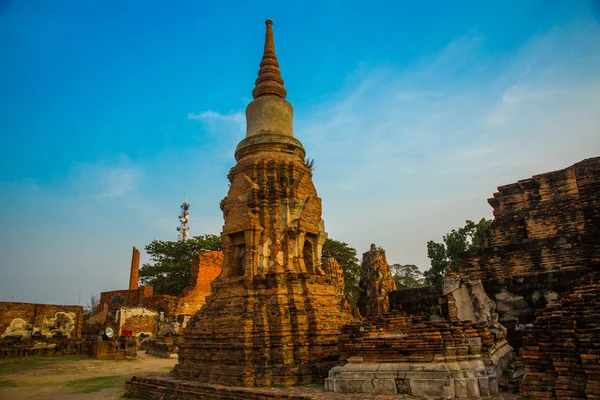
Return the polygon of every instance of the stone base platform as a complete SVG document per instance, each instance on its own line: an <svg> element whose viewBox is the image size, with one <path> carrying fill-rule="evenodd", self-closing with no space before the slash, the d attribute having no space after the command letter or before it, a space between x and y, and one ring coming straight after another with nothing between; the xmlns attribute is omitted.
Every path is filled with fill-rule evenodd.
<svg viewBox="0 0 600 400"><path fill-rule="evenodd" d="M467 361L415 363L351 363L333 368L325 382L326 390L342 393L374 393L396 395L401 394L414 396L418 398L442 398L446 399L463 398L479 398L492 395L497 395L499 391L495 368L485 366L482 360L471 360Z"/></svg>
<svg viewBox="0 0 600 400"><path fill-rule="evenodd" d="M238 387L201 383L174 379L171 375L156 375L143 377L134 377L125 384L127 394L136 398L152 400L266 400L274 399L281 400L387 400L410 399L432 399L435 397L417 397L409 395L398 395L353 394L328 392L324 388L312 386L280 388L260 388ZM480 400L508 400L517 399L516 395L496 395L487 397L479 397Z"/></svg>

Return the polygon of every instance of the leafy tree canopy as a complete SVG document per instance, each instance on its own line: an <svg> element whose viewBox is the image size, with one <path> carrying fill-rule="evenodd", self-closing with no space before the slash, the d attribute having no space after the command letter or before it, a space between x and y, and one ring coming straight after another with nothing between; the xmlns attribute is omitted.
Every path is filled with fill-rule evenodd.
<svg viewBox="0 0 600 400"><path fill-rule="evenodd" d="M458 254L465 251L479 249L483 247L483 235L491 226L492 220L483 218L479 222L475 223L467 219L465 226L456 230L454 229L443 237L443 243L438 243L430 240L427 245L428 256L431 262L431 268L424 272L425 282L430 285L441 284L444 273L447 267L457 271L459 270L458 259Z"/></svg>
<svg viewBox="0 0 600 400"><path fill-rule="evenodd" d="M409 264L405 265L397 264L391 264L390 268L398 289L399 290L417 287L420 287L424 285L424 279L421 272L416 265Z"/></svg>
<svg viewBox="0 0 600 400"><path fill-rule="evenodd" d="M193 237L185 241L161 241L155 240L145 247L146 253L150 256L151 262L143 265L140 271L140 280L142 284L153 286L155 294L165 294L177 296L190 284L193 262L196 255L202 252L214 250L220 250L221 244L221 237L216 235L208 234L206 235Z"/></svg>
<svg viewBox="0 0 600 400"><path fill-rule="evenodd" d="M355 307L361 292L359 285L360 280L364 273L357 257L356 249L352 248L346 243L328 238L323 246L322 253L322 262L329 258L334 258L340 265L343 273L345 288L344 293L352 307Z"/></svg>

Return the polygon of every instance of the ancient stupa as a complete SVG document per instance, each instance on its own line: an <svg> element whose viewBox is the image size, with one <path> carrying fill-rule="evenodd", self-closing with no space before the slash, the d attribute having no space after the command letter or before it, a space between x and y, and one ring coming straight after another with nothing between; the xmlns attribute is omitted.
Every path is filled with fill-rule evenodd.
<svg viewBox="0 0 600 400"><path fill-rule="evenodd" d="M312 182L312 171L305 163L305 149L292 133L293 108L288 102L275 51L271 19L267 20L264 52L253 92L253 99L246 108L247 133L235 150L236 165L229 172L230 190L220 205L224 215L224 224L221 236L224 259L222 273L213 281L207 302L189 326L179 353L179 363L171 373L171 379L237 386L289 386L323 382L329 369L338 363L339 356L337 344L341 326L353 319L343 304L339 280L321 267L321 249L327 237L321 217L321 201Z"/></svg>

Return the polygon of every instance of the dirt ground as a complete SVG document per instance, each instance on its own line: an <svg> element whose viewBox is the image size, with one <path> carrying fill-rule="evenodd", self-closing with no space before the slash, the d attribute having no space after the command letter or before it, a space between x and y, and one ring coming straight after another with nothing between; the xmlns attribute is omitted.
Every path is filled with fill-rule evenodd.
<svg viewBox="0 0 600 400"><path fill-rule="evenodd" d="M93 400L122 399L124 392L124 383L134 375L145 375L168 372L177 364L177 359L164 359L147 355L143 352L138 352L138 358L134 360L106 361L83 356L26 357L22 358L0 360L0 400ZM513 400L520 399L519 395L503 393L500 397L504 400ZM332 397L338 398L340 396L332 393Z"/></svg>
<svg viewBox="0 0 600 400"><path fill-rule="evenodd" d="M64 356L30 357L0 360L0 400L90 400L121 399L124 393L124 382L134 375L144 375L169 372L178 361L174 359L164 359L147 355L143 352L138 352L138 358L134 360L107 361L94 359L86 356Z"/></svg>

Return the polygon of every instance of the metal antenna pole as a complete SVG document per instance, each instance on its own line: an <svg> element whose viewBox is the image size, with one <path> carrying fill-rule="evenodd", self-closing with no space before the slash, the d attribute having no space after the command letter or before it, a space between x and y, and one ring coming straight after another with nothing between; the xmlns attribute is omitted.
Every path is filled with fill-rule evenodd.
<svg viewBox="0 0 600 400"><path fill-rule="evenodd" d="M179 233L179 240L183 242L187 240L189 233L189 226L187 226L190 217L189 212L190 204L184 201L181 206L181 212L179 216L180 226L176 228Z"/></svg>

